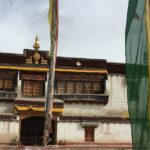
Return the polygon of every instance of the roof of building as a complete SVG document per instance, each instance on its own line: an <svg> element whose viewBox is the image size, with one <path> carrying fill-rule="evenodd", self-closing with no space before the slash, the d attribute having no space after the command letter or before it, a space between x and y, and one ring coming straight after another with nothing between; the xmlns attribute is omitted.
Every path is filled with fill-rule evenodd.
<svg viewBox="0 0 150 150"><path fill-rule="evenodd" d="M119 63L111 62L107 62L107 69L109 74L125 74L126 72L125 63Z"/></svg>
<svg viewBox="0 0 150 150"><path fill-rule="evenodd" d="M56 62L56 68L65 68L82 69L102 69L107 70L109 74L125 74L125 64L123 63L108 62L104 59L100 59L84 58L65 57L62 57L58 56ZM29 49L24 49L23 54L4 53L0 53L0 65L26 65L26 60L28 59L32 59L34 58L35 50ZM49 51L45 51L41 50L37 52L40 54L39 65L41 65L41 61L44 60L47 60L45 61L49 62ZM30 65L32 65L31 63ZM42 60L41 59L42 57Z"/></svg>

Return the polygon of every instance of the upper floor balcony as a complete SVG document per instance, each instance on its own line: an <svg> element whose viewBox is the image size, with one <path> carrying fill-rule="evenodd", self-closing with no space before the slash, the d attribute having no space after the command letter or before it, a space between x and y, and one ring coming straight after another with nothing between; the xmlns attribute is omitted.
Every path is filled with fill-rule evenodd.
<svg viewBox="0 0 150 150"><path fill-rule="evenodd" d="M13 99L17 97L17 93L16 92L4 91L0 91L0 99Z"/></svg>
<svg viewBox="0 0 150 150"><path fill-rule="evenodd" d="M108 98L109 96L105 94L83 94L79 93L81 94L56 94L55 93L54 98L63 100L64 102L69 103L94 103L106 105L108 102Z"/></svg>

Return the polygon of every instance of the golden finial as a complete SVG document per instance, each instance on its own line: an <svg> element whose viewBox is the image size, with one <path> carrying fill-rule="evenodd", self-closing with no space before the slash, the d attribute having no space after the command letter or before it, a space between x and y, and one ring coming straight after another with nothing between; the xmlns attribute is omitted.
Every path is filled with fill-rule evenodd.
<svg viewBox="0 0 150 150"><path fill-rule="evenodd" d="M36 34L35 42L33 46L33 47L35 50L39 50L40 46L38 36Z"/></svg>

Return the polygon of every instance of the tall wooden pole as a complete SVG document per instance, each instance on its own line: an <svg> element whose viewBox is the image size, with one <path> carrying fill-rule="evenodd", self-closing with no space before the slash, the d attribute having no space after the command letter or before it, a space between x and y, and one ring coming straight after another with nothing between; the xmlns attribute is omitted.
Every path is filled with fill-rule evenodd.
<svg viewBox="0 0 150 150"><path fill-rule="evenodd" d="M49 0L50 5L49 14L48 12L48 17L50 25L50 34L51 44L50 51L49 72L48 81L47 92L47 96L45 106L45 116L44 131L44 135L43 142L44 146L47 146L48 142L52 140L50 138L49 136L51 132L52 134L52 114L53 102L54 88L55 70L56 58L57 54L58 36L58 0Z"/></svg>

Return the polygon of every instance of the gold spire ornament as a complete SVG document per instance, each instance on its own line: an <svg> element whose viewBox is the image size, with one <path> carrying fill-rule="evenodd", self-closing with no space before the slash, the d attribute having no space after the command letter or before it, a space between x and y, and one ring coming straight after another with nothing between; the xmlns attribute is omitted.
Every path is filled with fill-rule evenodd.
<svg viewBox="0 0 150 150"><path fill-rule="evenodd" d="M36 34L35 42L33 46L34 50L35 48L35 54L34 52L33 59L35 60L35 64L39 64L39 62L38 62L40 59L40 53L39 55L38 51L40 47L38 36Z"/></svg>
<svg viewBox="0 0 150 150"><path fill-rule="evenodd" d="M36 34L35 42L33 46L33 47L36 51L39 50L40 46L39 40L37 35Z"/></svg>
<svg viewBox="0 0 150 150"><path fill-rule="evenodd" d="M35 40L33 47L34 48L34 52L33 56L28 56L30 57L26 59L26 64L34 64L32 63L36 64L39 64L39 59L40 61L41 57L38 51L40 48L39 40L37 34ZM48 60L45 60L42 58L41 62L42 60L42 64L47 64L47 62L46 61Z"/></svg>
<svg viewBox="0 0 150 150"><path fill-rule="evenodd" d="M41 55L37 52L35 52L33 56L34 60L35 60L35 64L39 64L40 56Z"/></svg>

